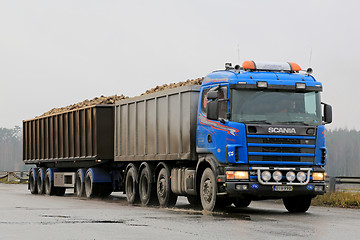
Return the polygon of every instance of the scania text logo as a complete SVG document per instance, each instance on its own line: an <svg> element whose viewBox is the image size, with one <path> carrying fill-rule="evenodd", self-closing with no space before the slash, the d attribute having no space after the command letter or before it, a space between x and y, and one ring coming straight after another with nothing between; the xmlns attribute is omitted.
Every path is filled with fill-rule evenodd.
<svg viewBox="0 0 360 240"><path fill-rule="evenodd" d="M273 127L269 127L268 130L269 133L275 133L290 134L296 134L296 129L294 128L289 128Z"/></svg>

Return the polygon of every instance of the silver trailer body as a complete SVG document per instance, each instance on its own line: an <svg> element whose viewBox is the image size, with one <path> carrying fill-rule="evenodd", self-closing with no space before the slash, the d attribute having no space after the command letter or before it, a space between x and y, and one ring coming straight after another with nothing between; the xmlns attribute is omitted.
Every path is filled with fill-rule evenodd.
<svg viewBox="0 0 360 240"><path fill-rule="evenodd" d="M197 160L196 149L196 134L197 112L200 90L200 86L191 85L162 91L116 102L115 107L115 126L114 147L115 161L144 161L159 160L163 161L170 160Z"/></svg>

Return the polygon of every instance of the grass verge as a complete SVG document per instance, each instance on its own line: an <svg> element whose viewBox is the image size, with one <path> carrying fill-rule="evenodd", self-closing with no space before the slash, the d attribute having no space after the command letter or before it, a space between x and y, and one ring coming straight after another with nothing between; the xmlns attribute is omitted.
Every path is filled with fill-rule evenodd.
<svg viewBox="0 0 360 240"><path fill-rule="evenodd" d="M315 206L326 206L330 207L349 208L355 208L360 209L360 193L346 192L337 192L333 193L327 193L323 195L318 196L312 200L312 205Z"/></svg>

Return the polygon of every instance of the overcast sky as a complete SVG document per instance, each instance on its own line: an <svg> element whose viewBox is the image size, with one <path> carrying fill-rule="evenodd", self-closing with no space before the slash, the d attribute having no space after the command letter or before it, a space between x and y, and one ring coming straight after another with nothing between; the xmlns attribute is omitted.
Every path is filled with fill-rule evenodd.
<svg viewBox="0 0 360 240"><path fill-rule="evenodd" d="M95 96L120 94L135 96L157 85L201 77L216 69L223 69L225 62L241 63L246 60L271 61L289 61L296 62L304 69L310 66L314 69L314 77L323 84L324 90L321 100L333 106L333 123L330 128L346 128L360 130L360 81L357 74L360 67L360 1L305 0L301 1L279 0L258 0L254 1L228 0L159 0L131 1L109 0L95 1L87 0L79 1L0 0L0 127L11 127L22 124L22 120L38 116L54 107L66 106Z"/></svg>

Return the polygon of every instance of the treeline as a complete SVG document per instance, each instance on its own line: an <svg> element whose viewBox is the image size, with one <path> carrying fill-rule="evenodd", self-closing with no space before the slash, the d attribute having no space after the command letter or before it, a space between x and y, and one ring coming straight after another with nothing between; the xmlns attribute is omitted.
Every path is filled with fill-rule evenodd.
<svg viewBox="0 0 360 240"><path fill-rule="evenodd" d="M326 146L328 150L328 159L326 169L329 176L347 176L360 177L360 131L343 129L339 129L335 130L330 130L326 132ZM22 162L22 132L20 127L17 126L12 129L0 128L0 171L17 170L22 170L27 169Z"/></svg>
<svg viewBox="0 0 360 240"><path fill-rule="evenodd" d="M326 145L328 152L327 157L328 155L326 169L329 176L343 176L360 177L360 131L343 129L339 129L333 130L326 131L325 135L326 139Z"/></svg>
<svg viewBox="0 0 360 240"><path fill-rule="evenodd" d="M12 129L0 128L0 171L19 170L24 170L24 165L22 161L22 132L20 127L16 126Z"/></svg>

